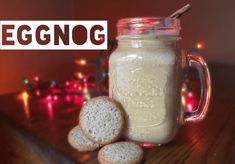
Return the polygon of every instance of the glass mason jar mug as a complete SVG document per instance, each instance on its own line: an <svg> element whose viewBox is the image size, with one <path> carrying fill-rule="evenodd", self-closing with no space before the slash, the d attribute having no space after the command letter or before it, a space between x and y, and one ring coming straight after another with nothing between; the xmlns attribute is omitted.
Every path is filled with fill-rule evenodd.
<svg viewBox="0 0 235 164"><path fill-rule="evenodd" d="M118 31L118 47L111 55L109 61L110 80L109 89L109 95L121 103L127 115L127 127L125 135L128 139L140 142L144 145L164 144L172 140L177 132L179 125L189 122L197 122L203 120L207 113L209 104L211 91L210 74L206 63L201 56L188 54L184 57L180 52L178 45L180 26L180 20L172 18L163 18L147 17L145 18L128 18L119 20L117 25ZM197 110L193 112L185 112L181 107L182 66L183 60L187 61L187 65L191 67L195 67L199 73L201 84L201 99Z"/></svg>

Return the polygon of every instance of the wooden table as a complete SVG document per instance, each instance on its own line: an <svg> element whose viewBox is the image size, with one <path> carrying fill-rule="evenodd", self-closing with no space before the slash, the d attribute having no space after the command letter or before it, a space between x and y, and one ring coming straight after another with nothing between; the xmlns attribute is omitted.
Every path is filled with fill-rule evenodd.
<svg viewBox="0 0 235 164"><path fill-rule="evenodd" d="M17 100L17 94L4 95L0 97L0 118L1 122L0 127L1 134L0 141L0 159L1 163L17 164L22 163L64 163L79 163L94 164L99 162L96 160L97 152L87 153L80 153L69 146L66 139L69 130L77 124L77 119L80 107L75 107L64 104L61 104L50 111L41 103L33 99L30 102L28 111L22 107L22 101ZM219 163L223 164L228 163L235 164L235 66L223 65L213 65L210 67L212 76L212 101L210 107L210 111L206 120L198 124L191 124L183 126L175 139L169 144L159 147L149 149L145 149L145 157L143 163L147 164L168 163L190 163L194 164L205 163L214 164Z"/></svg>

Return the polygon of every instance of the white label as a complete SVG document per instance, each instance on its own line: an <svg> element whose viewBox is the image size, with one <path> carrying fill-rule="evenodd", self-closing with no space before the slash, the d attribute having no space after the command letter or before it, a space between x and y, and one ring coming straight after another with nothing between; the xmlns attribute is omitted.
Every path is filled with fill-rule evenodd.
<svg viewBox="0 0 235 164"><path fill-rule="evenodd" d="M7 50L103 50L107 49L107 21L50 21L46 20L34 21L24 21L0 21L0 49Z"/></svg>

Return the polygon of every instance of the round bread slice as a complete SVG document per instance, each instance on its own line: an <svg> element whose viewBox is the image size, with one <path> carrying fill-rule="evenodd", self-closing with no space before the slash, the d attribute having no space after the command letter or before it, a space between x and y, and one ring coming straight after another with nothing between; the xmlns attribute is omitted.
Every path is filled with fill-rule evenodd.
<svg viewBox="0 0 235 164"><path fill-rule="evenodd" d="M106 96L99 96L101 97L94 98L88 101L82 108L80 112L79 119L79 123L82 130L87 137L94 142L100 144L107 144L116 141L121 135L123 131L124 125L124 113L120 105L112 99Z"/></svg>
<svg viewBox="0 0 235 164"><path fill-rule="evenodd" d="M107 145L100 149L99 153L98 154L98 159L101 164L137 164L141 162L143 157L143 152L142 148L138 145L134 143L130 142L119 142L115 143Z"/></svg>
<svg viewBox="0 0 235 164"><path fill-rule="evenodd" d="M88 151L92 151L100 147L101 145L95 143L91 141L84 135L79 126L77 126L70 130L70 131L68 135L68 141L71 146L79 151L84 152Z"/></svg>

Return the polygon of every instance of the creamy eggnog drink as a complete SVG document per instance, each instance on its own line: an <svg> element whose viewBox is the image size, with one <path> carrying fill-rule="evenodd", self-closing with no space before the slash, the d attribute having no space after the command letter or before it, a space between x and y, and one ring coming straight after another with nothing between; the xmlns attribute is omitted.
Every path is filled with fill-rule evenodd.
<svg viewBox="0 0 235 164"><path fill-rule="evenodd" d="M157 141L161 143L164 143L168 141L174 136L177 123L177 114L179 114L176 109L179 109L180 97L180 81L179 69L180 53L173 47L176 46L165 42L151 40L153 41L143 41L138 49L130 47L125 42L124 44L120 43L118 50L115 51L110 59L110 70L111 74L109 78L114 79L110 81L112 97L121 103L126 111L128 118L128 129L127 136L131 139L144 142L153 142ZM139 43L133 43L136 48Z"/></svg>
<svg viewBox="0 0 235 164"><path fill-rule="evenodd" d="M184 113L181 109L181 64L181 56L179 48L178 48L179 20L167 18L133 18L131 19L121 19L118 23L118 47L112 54L109 61L110 81L109 90L110 96L120 102L126 112L127 118L127 124L126 137L133 140L145 143L162 144L171 141L176 133L180 122L182 122Z"/></svg>

